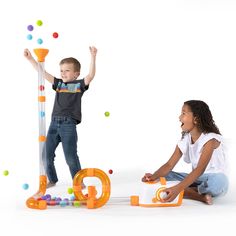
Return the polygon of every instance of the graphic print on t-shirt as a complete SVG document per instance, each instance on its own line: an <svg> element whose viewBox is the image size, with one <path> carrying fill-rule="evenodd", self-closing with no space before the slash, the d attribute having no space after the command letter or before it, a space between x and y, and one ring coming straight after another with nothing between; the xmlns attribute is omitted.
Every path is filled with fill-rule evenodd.
<svg viewBox="0 0 236 236"><path fill-rule="evenodd" d="M57 87L56 91L60 93L81 93L81 88L80 90L81 84L79 83L69 83L67 84L66 82L66 84L62 82L59 82Z"/></svg>

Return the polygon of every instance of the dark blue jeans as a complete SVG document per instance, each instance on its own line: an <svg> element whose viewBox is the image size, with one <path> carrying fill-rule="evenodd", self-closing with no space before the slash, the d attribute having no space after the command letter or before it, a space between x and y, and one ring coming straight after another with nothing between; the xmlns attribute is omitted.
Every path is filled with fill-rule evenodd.
<svg viewBox="0 0 236 236"><path fill-rule="evenodd" d="M68 165L72 177L73 179L75 175L81 168L79 158L77 154L77 140L76 121L69 117L52 117L51 124L50 124L47 136L46 143L45 148L46 146L46 153L44 162L45 168L48 178L50 182L55 183L58 181L57 175L54 163L55 155L55 150L61 141L63 149L67 165Z"/></svg>

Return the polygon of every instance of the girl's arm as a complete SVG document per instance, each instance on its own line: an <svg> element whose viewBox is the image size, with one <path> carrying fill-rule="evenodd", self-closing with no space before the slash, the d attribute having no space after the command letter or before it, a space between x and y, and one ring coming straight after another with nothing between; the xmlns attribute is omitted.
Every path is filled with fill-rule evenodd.
<svg viewBox="0 0 236 236"><path fill-rule="evenodd" d="M164 200L164 202L170 202L174 200L180 192L191 185L199 176L203 174L212 156L213 152L216 147L216 142L219 142L214 139L210 140L203 146L203 148L202 153L199 160L197 167L190 173L189 174L185 179L175 186L168 188L163 191L167 193L167 197Z"/></svg>
<svg viewBox="0 0 236 236"><path fill-rule="evenodd" d="M178 162L182 155L182 153L178 146L176 146L174 153L172 155L169 160L156 171L153 174L147 173L145 175L142 179L143 182L152 181L154 181L161 177L163 177L167 175L174 167Z"/></svg>

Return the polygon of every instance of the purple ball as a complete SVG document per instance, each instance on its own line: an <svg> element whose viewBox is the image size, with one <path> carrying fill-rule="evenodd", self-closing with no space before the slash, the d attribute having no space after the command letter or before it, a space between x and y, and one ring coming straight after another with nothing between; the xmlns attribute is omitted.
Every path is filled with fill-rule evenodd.
<svg viewBox="0 0 236 236"><path fill-rule="evenodd" d="M28 25L27 27L28 31L33 31L34 27L32 25Z"/></svg>
<svg viewBox="0 0 236 236"><path fill-rule="evenodd" d="M47 200L47 197L46 196L42 196L41 199L43 200Z"/></svg>

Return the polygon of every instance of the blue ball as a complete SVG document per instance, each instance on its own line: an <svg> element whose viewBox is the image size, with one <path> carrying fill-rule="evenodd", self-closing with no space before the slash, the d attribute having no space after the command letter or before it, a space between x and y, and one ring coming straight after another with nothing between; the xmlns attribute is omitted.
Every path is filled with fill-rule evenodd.
<svg viewBox="0 0 236 236"><path fill-rule="evenodd" d="M38 44L42 44L43 42L43 41L40 37L37 41Z"/></svg>
<svg viewBox="0 0 236 236"><path fill-rule="evenodd" d="M23 189L26 190L30 187L29 186L27 183L24 183L22 186Z"/></svg>
<svg viewBox="0 0 236 236"><path fill-rule="evenodd" d="M44 117L45 116L45 112L41 111L42 112L39 112L40 117Z"/></svg>
<svg viewBox="0 0 236 236"><path fill-rule="evenodd" d="M28 34L27 37L28 40L32 40L33 36L30 34Z"/></svg>
<svg viewBox="0 0 236 236"><path fill-rule="evenodd" d="M60 203L59 203L61 207L65 207L67 204L67 202L65 201L60 201Z"/></svg>

